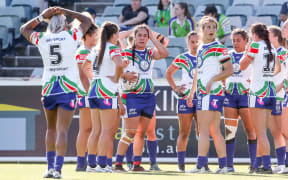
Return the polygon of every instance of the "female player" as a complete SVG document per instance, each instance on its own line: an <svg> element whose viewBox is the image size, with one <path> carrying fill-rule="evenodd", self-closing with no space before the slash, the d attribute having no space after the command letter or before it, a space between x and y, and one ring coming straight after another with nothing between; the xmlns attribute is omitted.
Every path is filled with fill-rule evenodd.
<svg viewBox="0 0 288 180"><path fill-rule="evenodd" d="M236 142L235 141L235 136L237 131L239 115L240 115L242 120L247 137L248 141L248 147L250 159L250 170L252 168L256 158L256 152L257 144L255 131L250 116L248 108L248 102L249 84L251 73L251 66L246 69L247 70L241 71L239 67L240 60L244 53L246 44L247 44L249 39L248 34L244 29L235 29L232 33L233 50L229 52L232 59L234 74L226 79L226 86L224 104L224 120L226 132L225 138L226 142L227 162L227 167L229 172L234 172L233 160L234 156Z"/></svg>
<svg viewBox="0 0 288 180"><path fill-rule="evenodd" d="M286 62L287 54L287 49L284 48L286 39L283 39L281 30L279 27L275 26L270 26L268 27L269 33L269 39L272 44L277 51L277 56L280 61L281 65L281 71L274 77L275 81L274 80L276 87L276 105L272 110L271 119L269 122L269 128L271 132L274 139L274 143L275 147L277 160L278 164L272 171L274 172L272 173L278 173L284 169L285 167L285 158L286 146L285 139L281 131L281 127L282 125L281 121L282 111L282 103L284 99L285 93L283 86L284 79L288 78L284 76L288 75L287 74L286 66L287 60Z"/></svg>
<svg viewBox="0 0 288 180"><path fill-rule="evenodd" d="M287 97L288 91L288 84L287 80L288 76L288 72L287 70L285 77L284 83L284 87L286 92L286 96L283 105L283 110L281 120L281 131L285 139L286 143L286 153L285 168L281 171L278 173L287 174L288 174L288 139L288 118L287 120L288 114L288 95ZM288 21L285 21L284 25L283 23L283 27L282 32L283 38L287 39L288 37Z"/></svg>
<svg viewBox="0 0 288 180"><path fill-rule="evenodd" d="M74 112L76 100L76 94L78 90L77 84L80 79L76 61L74 60L77 47L77 43L87 31L91 24L91 20L87 17L79 13L62 8L51 7L45 10L37 17L24 24L21 28L21 32L24 36L27 39L38 47L43 59L44 69L42 80L43 84L42 93L42 99L43 107L47 121L46 140L46 146L48 169L43 176L46 178L61 178L61 172L67 145L68 131ZM68 31L66 18L63 14L69 15L77 19L81 22L80 26ZM50 19L48 26L48 32L42 33L33 31L33 28L45 19ZM56 163L55 160L55 154L56 156Z"/></svg>
<svg viewBox="0 0 288 180"><path fill-rule="evenodd" d="M198 150L198 154L197 167L191 171L194 173L205 173L206 171L205 167L208 163L208 159L207 155L210 143L209 137L210 133L213 139L218 156L219 168L215 173L227 173L227 169L226 164L227 164L225 142L220 130L221 114L223 106L224 94L221 81L233 74L233 67L227 49L216 40L217 22L213 17L203 16L199 22L201 35L201 43L197 52L197 56L198 74L196 73L193 78L197 78L197 115L199 131Z"/></svg>
<svg viewBox="0 0 288 180"><path fill-rule="evenodd" d="M114 23L110 22L106 22L101 26L100 35L100 45L99 54L97 58L97 67L99 67L99 77L93 80L90 86L89 95L89 103L91 111L92 121L92 125L94 129L98 128L95 126L101 126L101 131L98 143L97 145L98 149L93 149L96 151L98 156L97 160L98 165L95 167L96 163L92 165L88 163L87 171L104 172L113 172L109 165L106 169L107 163L107 156L109 153L112 146L113 148L113 143L115 131L115 127L119 125L119 116L117 95L118 81L125 65L122 61L120 48L116 46L119 38L119 27ZM88 74L90 80L94 79L93 78L93 73ZM95 55L92 59L91 60L95 59ZM88 61L91 58L87 57Z"/></svg>
<svg viewBox="0 0 288 180"><path fill-rule="evenodd" d="M199 37L196 31L191 31L187 36L187 43L189 51L182 54L178 55L172 63L168 68L166 74L166 78L168 82L171 87L178 95L177 111L178 115L179 123L179 135L177 141L178 170L181 172L185 172L185 162L187 142L189 137L192 123L193 116L196 122L196 129L197 129L196 102L197 102L196 95L194 95L193 103L193 107L188 107L187 103L188 95L190 94L190 90L192 86L194 70L195 70L197 66L196 57ZM173 74L180 69L182 69L182 76L181 85L177 86L173 78Z"/></svg>
<svg viewBox="0 0 288 180"><path fill-rule="evenodd" d="M85 63L87 55L89 54L92 48L92 47L96 46L98 39L97 41L98 35L98 26L93 23L92 23L90 27L87 31L83 36L83 43L78 49L76 55L76 62L78 63L78 67L81 81L79 85L80 90L86 94L86 95L78 99L79 115L80 115L79 122L79 130L76 142L77 156L77 166L76 171L86 171L87 162L86 157L86 153L87 149L88 139L90 135L92 127L91 116L87 94L89 89L90 85L89 79L87 77L83 71L82 67L83 63Z"/></svg>
<svg viewBox="0 0 288 180"><path fill-rule="evenodd" d="M275 100L276 93L276 89L275 85L273 81L274 69L276 68L275 73L279 71L279 63L276 59L276 53L275 49L271 45L269 38L269 33L266 25L260 23L256 23L251 26L252 38L252 43L248 47L248 49L245 54L240 61L240 70L244 71L251 63L253 70L250 87L249 104L249 109L252 120L255 128L257 140L257 147L259 156L262 158L263 164L263 168L257 168L256 173L272 173L271 165L270 150L270 145L266 134L272 109L275 108L276 98ZM258 166L257 164L262 161L256 161L256 167ZM275 63L278 64L276 67Z"/></svg>
<svg viewBox="0 0 288 180"><path fill-rule="evenodd" d="M132 49L127 49L122 52L122 56L125 60L128 59L130 63L126 70L131 72L123 73L122 77L134 82L138 80L138 84L134 83L135 87L126 87L123 83L123 93L122 98L125 105L126 103L125 133L119 142L118 146L115 166L115 170L124 171L122 166L124 155L130 143L132 143L136 132L139 136L139 139L144 139L144 137L153 114L155 107L155 103L154 87L151 79L152 77L152 70L153 60L156 60L164 58L168 56L168 51L157 39L153 37L152 32L147 25L140 25L135 27L134 32L135 40ZM144 141L137 141L139 142L138 146L134 146L134 164L133 171L142 171L145 169L140 166L142 157L142 152L144 144ZM146 48L146 45L149 39L150 39L155 46L155 48ZM135 76L132 71L137 72L139 76ZM127 76L132 76L131 78Z"/></svg>

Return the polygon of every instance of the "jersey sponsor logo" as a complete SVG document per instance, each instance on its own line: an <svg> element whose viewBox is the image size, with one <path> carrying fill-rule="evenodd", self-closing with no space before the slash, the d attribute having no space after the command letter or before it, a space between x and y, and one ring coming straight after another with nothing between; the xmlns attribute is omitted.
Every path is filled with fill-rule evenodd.
<svg viewBox="0 0 288 180"><path fill-rule="evenodd" d="M130 108L128 113L129 115L133 115L137 114L137 113L135 108L131 108L131 110Z"/></svg>
<svg viewBox="0 0 288 180"><path fill-rule="evenodd" d="M229 99L227 98L224 99L224 104L228 104L227 105L229 104Z"/></svg>
<svg viewBox="0 0 288 180"><path fill-rule="evenodd" d="M187 111L187 109L185 105L181 104L179 107L179 111Z"/></svg>
<svg viewBox="0 0 288 180"><path fill-rule="evenodd" d="M238 63L234 63L233 66L234 74L240 74L241 73L240 66Z"/></svg>

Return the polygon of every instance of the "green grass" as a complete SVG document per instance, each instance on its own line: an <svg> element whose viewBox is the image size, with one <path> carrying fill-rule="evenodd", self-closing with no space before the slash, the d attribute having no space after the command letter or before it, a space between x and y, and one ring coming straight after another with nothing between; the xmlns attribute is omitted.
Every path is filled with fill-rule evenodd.
<svg viewBox="0 0 288 180"><path fill-rule="evenodd" d="M254 180L267 179L271 180L278 179L288 179L288 175L280 175L276 174L272 175L260 175L248 174L248 165L235 165L236 173L222 175L210 173L211 174L198 174L180 173L176 172L177 166L176 164L160 164L159 166L164 171L158 172L154 172L134 173L130 172L126 173L97 173L75 172L76 164L64 164L62 172L63 179L72 180L155 180L188 180L186 179L201 180ZM46 164L8 164L4 163L0 165L0 180L37 180L42 179L42 176L46 168ZM191 170L195 165L186 165L186 169ZM211 170L214 170L218 167L215 165L210 165ZM148 165L144 165L145 168L148 169Z"/></svg>

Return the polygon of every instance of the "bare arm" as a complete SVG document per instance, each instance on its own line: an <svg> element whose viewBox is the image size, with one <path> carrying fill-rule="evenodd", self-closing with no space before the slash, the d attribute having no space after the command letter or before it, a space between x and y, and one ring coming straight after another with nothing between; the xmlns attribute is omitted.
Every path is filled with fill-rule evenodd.
<svg viewBox="0 0 288 180"><path fill-rule="evenodd" d="M83 85L86 92L88 92L90 85L89 79L87 77L84 72L82 68L82 64L78 64L79 73L80 77L80 79Z"/></svg>
<svg viewBox="0 0 288 180"><path fill-rule="evenodd" d="M39 23L38 19L41 15L45 19L49 19L54 15L58 13L60 13L59 8L51 7L46 9L39 15L39 16L32 19L24 24L20 27L20 31L25 38L29 41L30 41L30 37L33 32L33 30L40 22Z"/></svg>
<svg viewBox="0 0 288 180"><path fill-rule="evenodd" d="M185 86L184 85L178 86L176 84L173 78L173 74L179 69L177 68L172 65L170 65L167 70L165 76L168 82L172 89L173 90L177 93L181 93L185 88Z"/></svg>
<svg viewBox="0 0 288 180"><path fill-rule="evenodd" d="M222 72L221 70L221 72L210 79L206 86L206 92L209 93L211 89L212 85L215 81L221 81L232 75L234 73L233 70L232 62L230 61L227 62L223 64L222 65L224 69Z"/></svg>
<svg viewBox="0 0 288 180"><path fill-rule="evenodd" d="M119 34L119 41L122 49L125 49L127 46L125 42L123 40L129 36L133 31L134 30L130 30L126 31L121 31Z"/></svg>
<svg viewBox="0 0 288 180"><path fill-rule="evenodd" d="M81 68L84 73L89 80L92 81L93 77L93 71L92 67L91 62L86 60L82 66Z"/></svg>
<svg viewBox="0 0 288 180"><path fill-rule="evenodd" d="M253 60L252 58L246 55L242 56L242 58L240 60L240 70L242 71L246 69Z"/></svg>
<svg viewBox="0 0 288 180"><path fill-rule="evenodd" d="M281 63L279 58L278 57L275 63L275 67L274 74L275 75L281 72Z"/></svg>
<svg viewBox="0 0 288 180"><path fill-rule="evenodd" d="M124 22L123 21L123 20L122 19L123 24L122 22L122 25L134 25L139 23L145 20L148 16L148 14L142 11L140 12L139 12L137 16ZM121 17L120 15L119 19L120 21L120 17Z"/></svg>
<svg viewBox="0 0 288 180"><path fill-rule="evenodd" d="M193 82L191 90L189 95L188 96L187 103L188 107L192 107L193 105L193 103L194 95L197 89L197 80L198 72L198 68L196 68L195 71L193 78Z"/></svg>
<svg viewBox="0 0 288 180"><path fill-rule="evenodd" d="M122 14L120 15L118 20L119 24L123 23L124 19L124 16Z"/></svg>

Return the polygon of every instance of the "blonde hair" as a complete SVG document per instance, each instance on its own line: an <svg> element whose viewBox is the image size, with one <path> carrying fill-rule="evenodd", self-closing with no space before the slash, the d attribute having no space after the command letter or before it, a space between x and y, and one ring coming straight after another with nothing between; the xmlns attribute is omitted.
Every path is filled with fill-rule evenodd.
<svg viewBox="0 0 288 180"><path fill-rule="evenodd" d="M49 22L48 27L48 31L52 32L53 33L58 33L64 30L66 25L66 17L63 15L56 15L52 17Z"/></svg>
<svg viewBox="0 0 288 180"><path fill-rule="evenodd" d="M216 28L218 29L218 23L216 19L212 17L208 16L204 16L200 19L199 24L200 30L202 31L205 25L205 24L210 23L211 23L211 22L216 24Z"/></svg>

